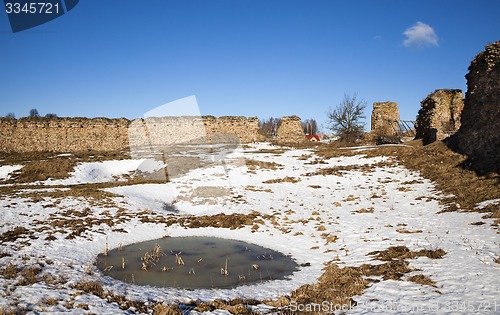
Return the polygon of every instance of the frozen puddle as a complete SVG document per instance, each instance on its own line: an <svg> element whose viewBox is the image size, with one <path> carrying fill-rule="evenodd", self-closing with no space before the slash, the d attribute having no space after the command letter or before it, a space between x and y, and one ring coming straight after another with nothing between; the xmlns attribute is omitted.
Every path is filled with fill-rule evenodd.
<svg viewBox="0 0 500 315"><path fill-rule="evenodd" d="M99 255L97 261L97 267L107 275L127 283L134 283L138 285L148 285L158 287L169 287L189 289L216 288L231 288L247 284L259 283L267 281L285 279L298 269L298 264L289 257L279 252L260 246L240 241L210 237L169 237L138 243L109 251L106 256L104 253Z"/></svg>

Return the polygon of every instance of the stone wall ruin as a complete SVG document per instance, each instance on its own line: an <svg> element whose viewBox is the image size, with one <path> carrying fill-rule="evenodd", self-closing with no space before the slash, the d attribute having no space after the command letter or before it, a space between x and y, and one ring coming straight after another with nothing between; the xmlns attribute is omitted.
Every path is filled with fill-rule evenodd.
<svg viewBox="0 0 500 315"><path fill-rule="evenodd" d="M460 128L453 138L452 143L463 153L469 156L470 162L476 170L481 172L500 171L500 40L485 47L485 50L481 52L474 58L469 67L469 71L466 76L468 89L467 90L461 118L461 124Z"/></svg>
<svg viewBox="0 0 500 315"><path fill-rule="evenodd" d="M421 108L418 113L417 119L415 124L416 134L415 139L423 139L423 143L427 144L445 139L455 133L460 128L460 118L464 105L462 90L456 89L439 89L428 95L421 103Z"/></svg>
<svg viewBox="0 0 500 315"><path fill-rule="evenodd" d="M398 108L398 104L395 102L373 102L373 109L371 119L371 129L373 134L379 136L397 136L399 132L399 122L400 118Z"/></svg>
<svg viewBox="0 0 500 315"><path fill-rule="evenodd" d="M97 151L113 151L120 150L128 145L128 139L127 130L129 123L128 119L86 118L56 118L52 119L36 118L6 119L2 118L0 121L0 152L41 152L45 151L56 152Z"/></svg>
<svg viewBox="0 0 500 315"><path fill-rule="evenodd" d="M90 151L116 151L126 149L130 146L147 146L194 143L228 143L233 144L246 143L265 140L263 136L259 134L259 122L257 117L225 116L217 118L212 116L185 116L183 117L157 117L138 119L131 121L124 118L117 119L99 118L25 118L17 119L0 118L0 152L67 152ZM303 141L305 139L300 122L300 118L296 116L283 117L283 123L278 132L278 139L285 142Z"/></svg>
<svg viewBox="0 0 500 315"><path fill-rule="evenodd" d="M285 116L280 120L282 120L281 124L277 132L277 140L281 142L292 143L297 143L304 142L306 139L301 123L301 119L297 116Z"/></svg>

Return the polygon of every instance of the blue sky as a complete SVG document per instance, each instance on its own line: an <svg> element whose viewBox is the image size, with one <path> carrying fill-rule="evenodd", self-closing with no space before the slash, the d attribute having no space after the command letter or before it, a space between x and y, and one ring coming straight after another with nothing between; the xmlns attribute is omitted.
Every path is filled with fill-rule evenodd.
<svg viewBox="0 0 500 315"><path fill-rule="evenodd" d="M373 101L394 101L399 103L401 118L414 120L423 98L437 88L458 88L466 91L465 73L473 57L489 43L500 39L500 1L427 1L394 1L216 0L139 1L123 0L82 0L75 8L60 18L26 31L12 34L5 11L0 13L0 116L14 111L17 117L27 116L31 108L37 108L40 114L54 113L60 116L113 117L135 118L156 107L187 96L196 95L201 114L218 116L227 115L257 116L262 118L296 114L303 118L313 118L326 127L326 111L340 102L344 94L356 93L367 102L367 130Z"/></svg>

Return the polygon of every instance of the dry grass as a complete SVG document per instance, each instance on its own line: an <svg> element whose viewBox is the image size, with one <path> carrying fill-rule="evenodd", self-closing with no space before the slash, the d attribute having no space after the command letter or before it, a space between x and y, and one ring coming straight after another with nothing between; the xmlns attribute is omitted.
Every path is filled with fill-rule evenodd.
<svg viewBox="0 0 500 315"><path fill-rule="evenodd" d="M370 208L362 208L358 210L352 212L359 213L374 213L374 208L372 207L368 207Z"/></svg>
<svg viewBox="0 0 500 315"><path fill-rule="evenodd" d="M74 152L67 156L58 156L58 153L48 152L7 153L0 151L0 158L7 164L18 164L23 165L23 168L16 172L9 182L20 183L27 183L45 180L49 178L56 179L60 179L67 178L74 168L77 163L86 162L95 162L113 159L124 159L131 158L126 150L122 151L98 152L91 151L79 152Z"/></svg>
<svg viewBox="0 0 500 315"><path fill-rule="evenodd" d="M305 160L309 159L312 155L310 154L303 154L296 159L298 160Z"/></svg>
<svg viewBox="0 0 500 315"><path fill-rule="evenodd" d="M95 162L109 160L115 160L130 159L129 149L125 149L120 151L84 151L72 152L65 156L59 156L62 152L59 153L55 152L13 152L9 153L5 152L0 152L0 159L6 161L10 164L22 164L27 161L32 161L63 158L64 159L74 159L80 162L86 162L90 161Z"/></svg>
<svg viewBox="0 0 500 315"><path fill-rule="evenodd" d="M261 149L247 152L247 153L252 154L271 154L280 155L284 153L287 149L285 148L278 148L274 149Z"/></svg>
<svg viewBox="0 0 500 315"><path fill-rule="evenodd" d="M426 276L421 274L417 274L419 275L414 275L408 278L408 281L414 282L418 284L424 285L428 285L434 287L436 287L435 283L433 280Z"/></svg>
<svg viewBox="0 0 500 315"><path fill-rule="evenodd" d="M245 190L257 192L265 192L269 193L273 191L271 189L267 189L261 188L254 186L247 186L246 185Z"/></svg>
<svg viewBox="0 0 500 315"><path fill-rule="evenodd" d="M0 307L0 315L21 315L26 314L28 313L28 309L26 307L22 307L16 306L14 307Z"/></svg>
<svg viewBox="0 0 500 315"><path fill-rule="evenodd" d="M58 300L55 298L47 298L43 300L43 303L46 305L50 306L54 306L58 304Z"/></svg>
<svg viewBox="0 0 500 315"><path fill-rule="evenodd" d="M315 189L318 189L322 187L319 185L309 185L308 187Z"/></svg>
<svg viewBox="0 0 500 315"><path fill-rule="evenodd" d="M46 180L50 178L55 179L61 179L69 177L71 172L73 171L77 161L73 159L61 158L52 158L54 159L32 161L25 164L20 170L16 172L12 178L16 183L28 183Z"/></svg>
<svg viewBox="0 0 500 315"><path fill-rule="evenodd" d="M277 163L273 162L261 161L258 160L245 158L245 163L250 171L254 171L258 169L264 169L273 170L282 169L284 165Z"/></svg>
<svg viewBox="0 0 500 315"><path fill-rule="evenodd" d="M443 257L446 253L444 250L440 249L430 250L424 249L417 252L413 252L409 250L406 246L394 246L382 251L374 251L367 254L371 256L375 256L374 259L385 261L392 261L396 259L400 260L403 259L412 259L425 256L431 259L439 259Z"/></svg>
<svg viewBox="0 0 500 315"><path fill-rule="evenodd" d="M0 234L0 242L13 242L17 240L19 238L28 237L32 235L34 233L24 227L20 226L18 226L13 229Z"/></svg>
<svg viewBox="0 0 500 315"><path fill-rule="evenodd" d="M327 164L323 158L317 158L315 159L310 161L305 163L305 164L310 165L323 164Z"/></svg>
<svg viewBox="0 0 500 315"><path fill-rule="evenodd" d="M397 229L396 232L404 234L410 234L421 233L424 231L417 229L419 230L409 230L404 228L402 229Z"/></svg>
<svg viewBox="0 0 500 315"><path fill-rule="evenodd" d="M384 147L362 152L368 156L377 156L384 155L396 157L398 161L410 169L419 171L423 176L434 181L439 189L447 193L455 194L455 197L447 198L448 210L457 210L456 204L460 204L462 209L472 209L478 201L500 198L497 178L481 177L458 166L464 158L447 149L443 144L438 143L425 147L417 145L410 147ZM404 246L398 246L370 253L374 258L386 262L379 265L363 265L359 267L340 267L334 264L328 266L316 284L303 286L293 292L291 298L299 303L320 303L326 300L341 304L354 304L352 297L362 293L373 280L366 279L367 276L379 276L385 279L401 280L406 273L413 271L406 260L424 256L434 259L442 258L446 254L442 249L430 250L422 250L413 252ZM164 223L168 226L175 223L188 228L207 227L228 228L235 229L244 226L256 227L272 217L255 212L250 214L218 214L207 216L184 217L157 215L144 212L137 215L142 222ZM146 306L138 302L131 301L104 290L99 282L91 281L81 281L74 287L84 292L94 294L110 302L116 302L124 307L134 306L139 312L151 311L155 314L181 314L177 306L158 304ZM54 228L69 230L73 236L80 235L87 227L104 223L110 226L117 223L110 218L89 218L89 214L84 211L69 210L58 214L66 217L54 216L49 220ZM103 200L110 199L115 196L104 192L100 189L116 184L95 184L71 187L70 191L34 192L29 197L39 200L48 197L52 198L81 197L98 201L102 205ZM196 302L192 304L198 311L220 309L225 309L234 314L250 314L246 305L255 305L261 301L217 301L206 303ZM24 268L20 272L14 264L8 264L2 272L3 277L11 279L21 275L26 283L39 280L40 270ZM381 163L372 165L330 168L322 169L323 175L341 175L348 171L372 171L374 167L381 167L392 164ZM316 148L326 158L333 156L361 154L350 150L341 150L321 145ZM0 235L0 241L14 241L21 237L29 236L31 232L25 228L16 231L17 228ZM416 275L406 279L417 283L434 286L435 282L423 275ZM284 314L290 300L283 297L275 301L265 302L280 307L285 307ZM278 168L280 164L260 164L260 161L250 160L255 168ZM492 205L483 210L492 212L491 217L500 218L500 212L497 205ZM283 182L296 182L301 179L286 177L282 179L271 180L270 183ZM26 178L40 176L34 164L30 171L25 174ZM335 241L335 236L324 233L325 241ZM281 154L285 151L279 149L261 153ZM400 228L399 233L418 233ZM64 176L64 166L60 172L55 176ZM500 263L500 257L494 261ZM462 188L471 187L470 191Z"/></svg>
<svg viewBox="0 0 500 315"><path fill-rule="evenodd" d="M438 189L446 195L451 194L452 196L443 198L442 202L445 206L447 211L465 210L472 211L490 212L500 218L500 206L488 207L482 210L475 209L476 204L483 201L500 198L500 175L491 173L484 176L478 176L475 172L464 167L468 158L453 151L440 141L423 147L421 141L412 141L406 146L384 146L360 152L356 152L352 150L342 150L336 147L325 145L317 147L316 153L325 158L362 154L368 157L385 156L393 157L407 168L414 171L418 171L420 175L434 182ZM335 174L343 170L331 170L330 172Z"/></svg>
<svg viewBox="0 0 500 315"><path fill-rule="evenodd" d="M306 173L305 176L309 176L322 175L324 176L329 175L342 176L349 172L355 171L360 172L374 172L377 168L394 166L394 162L379 162L371 164L351 165L322 168L314 172L310 173Z"/></svg>
<svg viewBox="0 0 500 315"><path fill-rule="evenodd" d="M264 224L263 219L270 219L270 215L263 215L257 212L253 212L249 214L226 214L222 213L213 215L198 216L184 217L177 218L167 222L168 225L176 223L183 227L192 228L211 227L222 228L237 229L246 226L254 226L254 224Z"/></svg>
<svg viewBox="0 0 500 315"><path fill-rule="evenodd" d="M2 273L3 277L7 279L13 279L17 277L18 269L17 271L17 266L10 262L3 270Z"/></svg>
<svg viewBox="0 0 500 315"><path fill-rule="evenodd" d="M304 285L291 293L290 298L298 304L310 304L315 303L320 304L324 301L328 301L338 305L356 305L352 300L353 296L361 294L368 287L369 281L365 279L361 269L357 267L345 267L341 268L335 264L331 264L325 271L316 284L310 285ZM286 309L283 314L287 314Z"/></svg>
<svg viewBox="0 0 500 315"><path fill-rule="evenodd" d="M325 245L327 245L331 243L334 243L337 239L338 238L334 235L329 233L323 233L322 232L321 237L325 239L326 241Z"/></svg>
<svg viewBox="0 0 500 315"><path fill-rule="evenodd" d="M167 226L178 224L177 225L187 228L193 228L210 227L221 228L238 229L247 226L255 227L255 225L259 224L263 225L265 220L271 219L271 216L254 211L248 214L238 214L240 213L227 214L221 213L212 215L194 216L195 215L181 217L173 215L155 214L147 211L143 211L135 214L135 217L139 218L142 223L152 223L163 224Z"/></svg>
<svg viewBox="0 0 500 315"><path fill-rule="evenodd" d="M274 179L267 180L262 183L266 184L270 184L286 182L292 183L296 183L301 181L300 178L298 178L286 176L287 177L282 178Z"/></svg>
<svg viewBox="0 0 500 315"><path fill-rule="evenodd" d="M102 230L102 225L106 225L111 228L114 228L113 231L126 232L125 230L114 227L131 219L132 214L126 213L124 209L119 209L115 215L111 215L109 211L104 211L98 214L94 212L89 207L81 210L70 209L53 213L45 220L43 221L34 220L33 225L44 225L34 231L48 233L46 240L49 241L57 239L52 235L55 233L59 233L66 234L66 239L73 239L82 235L83 233L92 231L96 226L100 230Z"/></svg>
<svg viewBox="0 0 500 315"><path fill-rule="evenodd" d="M153 315L178 315L183 314L177 305L170 305L160 304L156 304L153 308Z"/></svg>
<svg viewBox="0 0 500 315"><path fill-rule="evenodd" d="M399 159L406 167L413 170L418 170L424 177L434 181L438 188L446 194L452 194L455 196L446 198L442 201L447 205L446 210L448 211L465 209L470 210L474 210L476 204L482 201L500 198L500 179L498 175L494 176L478 176L474 171L468 170L463 167L466 157L452 151L442 142L437 142L424 147L415 147L414 150L419 154L409 154L408 150L402 153Z"/></svg>
<svg viewBox="0 0 500 315"><path fill-rule="evenodd" d="M51 274L45 272L41 274L39 278L40 282L45 282L45 283L53 286L58 285L62 285L66 284L68 280L66 276L64 275L59 275L55 276Z"/></svg>
<svg viewBox="0 0 500 315"><path fill-rule="evenodd" d="M13 256L10 254L2 251L1 253L0 251L0 258Z"/></svg>
<svg viewBox="0 0 500 315"><path fill-rule="evenodd" d="M42 270L39 266L29 266L20 271L19 273L23 278L20 280L19 285L30 285L35 283L38 282L38 276Z"/></svg>
<svg viewBox="0 0 500 315"><path fill-rule="evenodd" d="M251 315L255 314L247 307L250 305L256 305L260 303L260 301L254 300L241 299L237 298L229 301L220 300L216 300L211 302L193 302L186 304L194 309L192 311L203 312L210 312L216 310L226 310L232 314Z"/></svg>
<svg viewBox="0 0 500 315"><path fill-rule="evenodd" d="M397 260L389 261L383 264L377 265L373 265L365 264L361 266L362 273L366 276L374 276L381 277L385 280L401 280L403 276L407 273L414 271L413 269L409 268L409 263L405 260L399 259Z"/></svg>
<svg viewBox="0 0 500 315"><path fill-rule="evenodd" d="M293 314L288 307L291 300L299 304L309 305L320 304L324 301L329 301L336 305L341 305L349 307L357 305L352 297L363 293L365 289L369 287L370 283L380 281L371 279L368 277L381 277L385 280L401 280L407 273L415 271L407 266L410 264L404 260L396 260L377 265L364 264L359 267L340 267L336 264L330 264L315 285L304 285L292 292L289 299L283 297L274 301L266 301L265 303L276 307L282 312L279 314ZM308 312L308 314L322 314L320 310Z"/></svg>
<svg viewBox="0 0 500 315"><path fill-rule="evenodd" d="M382 277L383 280L402 280L405 275L415 270L408 267L409 263L404 259L425 256L432 258L440 258L446 253L441 250L423 250L416 252L412 252L404 246L391 247L383 251L372 252L371 255L379 255L375 258L387 262L376 265L364 264L358 267L340 267L336 264L332 264L328 265L316 284L302 286L290 294L290 299L299 304L320 304L325 300L337 305L352 306L356 305L356 302L352 300L353 296L360 295L369 287L370 283L380 281L371 279L369 277ZM293 314L287 307L291 301L283 297L275 301L265 303L276 306L280 310L282 314ZM423 275L414 275L407 280L418 283L435 286L435 282ZM321 314L321 310L308 312L310 314Z"/></svg>
<svg viewBox="0 0 500 315"><path fill-rule="evenodd" d="M130 300L123 296L114 294L110 291L104 290L100 282L92 280L82 280L71 286L75 289L87 293L95 295L105 300L109 303L115 303L119 305L120 309L124 310L128 310L133 307L140 313L150 313L162 315L178 315L182 314L178 306L176 305L165 305L161 303L148 304L148 303Z"/></svg>
<svg viewBox="0 0 500 315"><path fill-rule="evenodd" d="M135 178L131 178L127 181L119 182L93 183L88 184L62 185L45 186L41 185L3 186L5 187L0 187L0 193L15 195L16 197L27 198L31 199L32 202L38 202L43 201L48 198L58 200L70 197L75 198L82 198L91 202L96 202L96 205L114 205L112 198L120 196L103 190L103 189L107 188L125 186L136 184L161 183L165 183L165 180L150 180L137 177ZM42 190L45 188L50 188L50 190Z"/></svg>

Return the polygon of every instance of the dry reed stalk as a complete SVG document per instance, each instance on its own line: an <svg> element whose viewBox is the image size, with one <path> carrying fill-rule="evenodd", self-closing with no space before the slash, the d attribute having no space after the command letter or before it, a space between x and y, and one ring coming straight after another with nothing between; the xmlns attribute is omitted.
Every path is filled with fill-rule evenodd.
<svg viewBox="0 0 500 315"><path fill-rule="evenodd" d="M176 256L176 263L179 265L184 265L184 262L181 256L179 255L181 254L175 254Z"/></svg>
<svg viewBox="0 0 500 315"><path fill-rule="evenodd" d="M221 268L221 275L227 276L229 275L228 266L228 262L226 257L225 266L226 267Z"/></svg>
<svg viewBox="0 0 500 315"><path fill-rule="evenodd" d="M104 256L108 256L108 237L106 237L104 252Z"/></svg>

